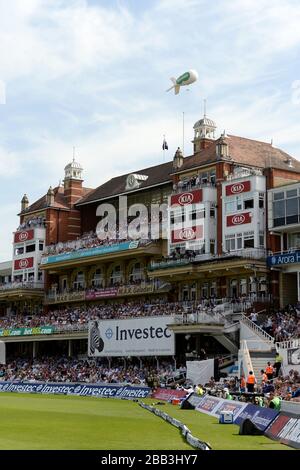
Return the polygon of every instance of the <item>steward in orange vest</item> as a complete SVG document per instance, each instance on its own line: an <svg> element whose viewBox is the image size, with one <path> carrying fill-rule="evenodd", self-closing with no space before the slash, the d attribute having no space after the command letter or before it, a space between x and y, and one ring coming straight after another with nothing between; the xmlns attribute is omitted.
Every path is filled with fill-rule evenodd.
<svg viewBox="0 0 300 470"><path fill-rule="evenodd" d="M268 380L272 380L273 379L274 369L270 362L268 362L266 367L265 372L268 378Z"/></svg>
<svg viewBox="0 0 300 470"><path fill-rule="evenodd" d="M247 380L247 390L248 392L253 393L254 391L254 386L256 382L256 379L254 374L253 371L250 371Z"/></svg>

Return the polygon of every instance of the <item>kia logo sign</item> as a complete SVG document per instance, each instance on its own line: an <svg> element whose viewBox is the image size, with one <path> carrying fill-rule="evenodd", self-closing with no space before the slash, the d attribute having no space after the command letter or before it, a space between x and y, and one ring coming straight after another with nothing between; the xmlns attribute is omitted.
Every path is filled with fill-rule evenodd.
<svg viewBox="0 0 300 470"><path fill-rule="evenodd" d="M245 221L245 215L237 215L233 217L232 218L232 224L235 225L243 224Z"/></svg>
<svg viewBox="0 0 300 470"><path fill-rule="evenodd" d="M20 233L19 234L19 240L22 241L26 241L28 237L28 232L22 232Z"/></svg>
<svg viewBox="0 0 300 470"><path fill-rule="evenodd" d="M230 189L232 194L238 194L243 192L245 188L243 183L237 183L239 184L232 185Z"/></svg>
<svg viewBox="0 0 300 470"><path fill-rule="evenodd" d="M192 193L183 193L178 199L178 203L181 205L191 204L193 201L194 197Z"/></svg>
<svg viewBox="0 0 300 470"><path fill-rule="evenodd" d="M187 228L182 230L181 230L179 234L179 238L182 240L190 240L194 238L195 238L195 233L193 229L191 228Z"/></svg>
<svg viewBox="0 0 300 470"><path fill-rule="evenodd" d="M251 189L251 183L248 179L248 181L241 182L237 182L233 184L229 185L226 186L226 196L230 196L246 192L249 192Z"/></svg>
<svg viewBox="0 0 300 470"><path fill-rule="evenodd" d="M24 259L19 261L19 265L20 269L26 269L28 267L28 263L29 264L27 259Z"/></svg>

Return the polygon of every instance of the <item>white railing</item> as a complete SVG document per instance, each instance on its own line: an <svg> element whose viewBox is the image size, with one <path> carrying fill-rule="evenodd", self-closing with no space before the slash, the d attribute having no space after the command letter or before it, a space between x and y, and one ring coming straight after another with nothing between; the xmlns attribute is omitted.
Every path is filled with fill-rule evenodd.
<svg viewBox="0 0 300 470"><path fill-rule="evenodd" d="M300 338L296 338L298 339L293 339L285 341L275 343L276 347L277 352L278 350L279 349L290 349L299 348L300 346Z"/></svg>
<svg viewBox="0 0 300 470"><path fill-rule="evenodd" d="M186 324L215 324L224 325L224 320L221 316L217 314L213 314L211 315L204 312L196 312L194 313L190 313L176 314L174 315L175 321L175 323Z"/></svg>
<svg viewBox="0 0 300 470"><path fill-rule="evenodd" d="M243 364L243 371L240 371L240 374L244 373L244 377L248 377L250 371L253 371L253 367L246 339L241 341L241 346L240 350L242 362Z"/></svg>
<svg viewBox="0 0 300 470"><path fill-rule="evenodd" d="M42 282L33 282L27 281L29 282L14 282L0 285L0 291L10 290L17 289L43 289L44 287L44 283Z"/></svg>
<svg viewBox="0 0 300 470"><path fill-rule="evenodd" d="M89 326L88 323L84 323L86 324L74 324L58 325L54 325L54 329L53 334L61 334L71 332L80 332L84 331L84 332L88 331Z"/></svg>
<svg viewBox="0 0 300 470"><path fill-rule="evenodd" d="M241 321L243 322L250 328L259 336L266 342L267 342L270 344L274 344L274 338L266 332L259 326L257 325L253 322L247 317L243 314L242 315ZM257 312L260 313L262 312Z"/></svg>

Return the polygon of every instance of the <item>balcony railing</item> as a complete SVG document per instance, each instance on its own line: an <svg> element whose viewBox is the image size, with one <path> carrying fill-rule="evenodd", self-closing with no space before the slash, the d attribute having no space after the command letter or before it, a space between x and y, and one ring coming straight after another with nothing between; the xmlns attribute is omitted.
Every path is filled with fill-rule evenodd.
<svg viewBox="0 0 300 470"><path fill-rule="evenodd" d="M222 258L231 257L233 256L240 257L248 259L264 259L267 257L268 253L266 249L262 248L243 248L245 249L231 251L224 253L221 255L217 255L218 258Z"/></svg>
<svg viewBox="0 0 300 470"><path fill-rule="evenodd" d="M184 183L180 185L177 184L173 189L172 195L173 194L177 194L188 191L192 191L197 189L208 188L216 188L216 183L214 182L200 182L196 184L195 183L193 184L189 182L188 183Z"/></svg>
<svg viewBox="0 0 300 470"><path fill-rule="evenodd" d="M150 271L158 269L163 269L176 267L180 267L191 263L192 259L194 260L194 258L191 258L187 259L183 258L181 259L169 259L164 261L158 262L152 262L148 268Z"/></svg>
<svg viewBox="0 0 300 470"><path fill-rule="evenodd" d="M177 259L171 258L157 262L152 262L148 269L151 271L159 269L165 269L169 268L180 267L191 263L205 261L226 260L226 258L230 258L234 257L252 260L257 259L266 259L267 255L267 250L258 248L253 248L249 249L245 249L232 251L220 254L209 254L205 253L201 254L196 254L195 256L181 255L181 257Z"/></svg>
<svg viewBox="0 0 300 470"><path fill-rule="evenodd" d="M0 291L5 291L19 289L19 290L28 289L43 289L44 287L44 283L42 282L11 282L13 283L4 284L0 285Z"/></svg>
<svg viewBox="0 0 300 470"><path fill-rule="evenodd" d="M186 313L178 314L174 315L175 320L175 324L211 324L224 325L225 321L223 317L220 315L216 313L210 312L212 313L206 313L202 311L198 312L192 313Z"/></svg>
<svg viewBox="0 0 300 470"><path fill-rule="evenodd" d="M266 342L269 344L273 344L274 342L274 338L270 335L258 325L252 321L247 317L243 314L242 317L242 321L250 328L259 336ZM265 311L264 309L263 313Z"/></svg>
<svg viewBox="0 0 300 470"><path fill-rule="evenodd" d="M146 294L156 292L164 292L170 290L170 285L166 283L142 282L141 284L131 284L101 288L92 288L76 291L68 291L60 292L50 291L45 297L47 303L55 303L85 300L93 300L125 296L141 294Z"/></svg>

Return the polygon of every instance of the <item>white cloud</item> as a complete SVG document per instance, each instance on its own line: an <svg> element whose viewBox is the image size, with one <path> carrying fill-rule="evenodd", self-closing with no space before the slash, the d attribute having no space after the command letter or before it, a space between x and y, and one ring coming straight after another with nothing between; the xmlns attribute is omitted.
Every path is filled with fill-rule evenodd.
<svg viewBox="0 0 300 470"><path fill-rule="evenodd" d="M0 148L0 176L2 179L2 181L5 177L7 179L13 177L20 172L21 168L21 155L15 152L9 151L1 147Z"/></svg>

